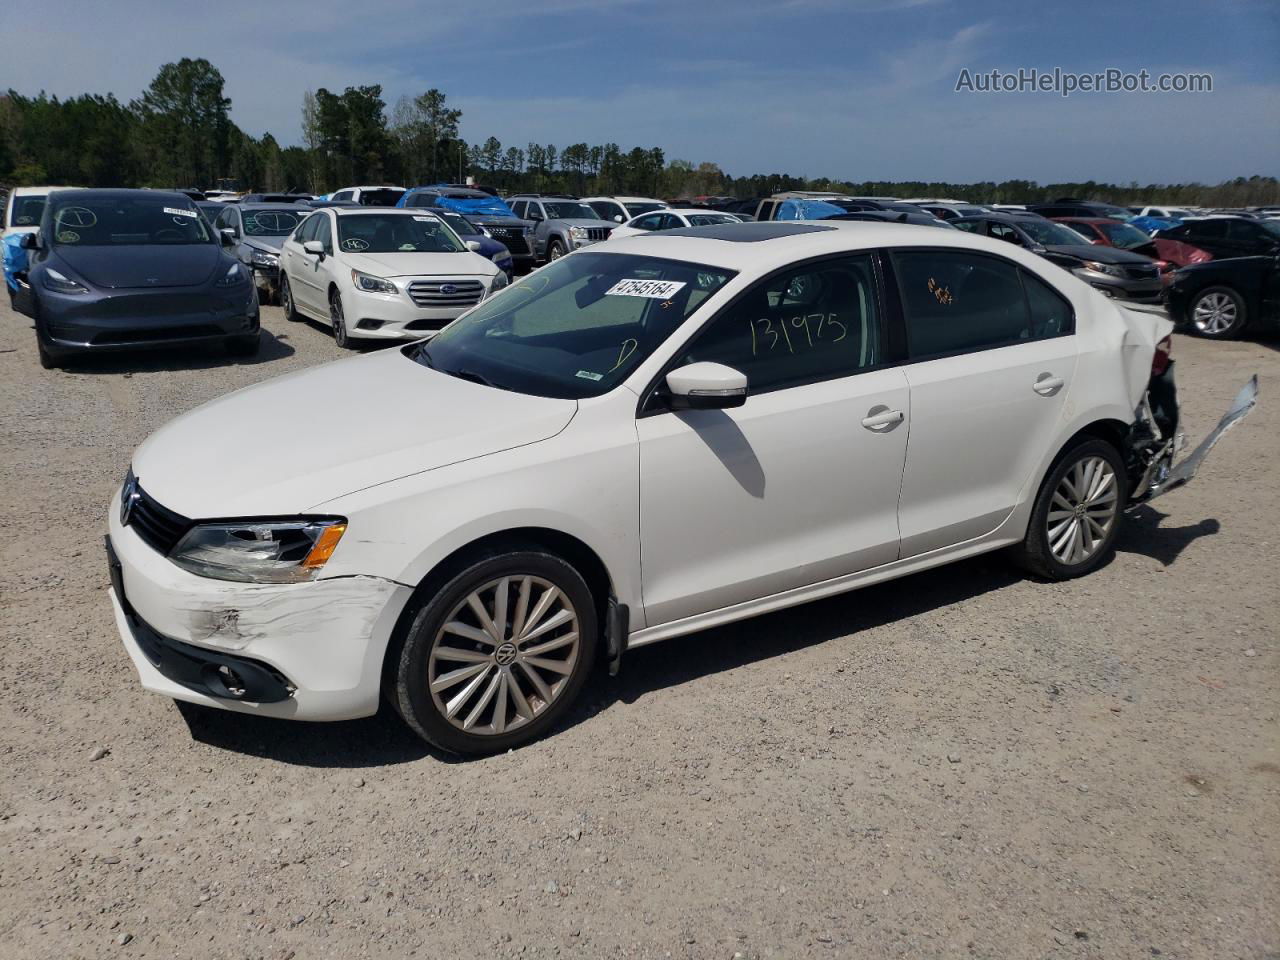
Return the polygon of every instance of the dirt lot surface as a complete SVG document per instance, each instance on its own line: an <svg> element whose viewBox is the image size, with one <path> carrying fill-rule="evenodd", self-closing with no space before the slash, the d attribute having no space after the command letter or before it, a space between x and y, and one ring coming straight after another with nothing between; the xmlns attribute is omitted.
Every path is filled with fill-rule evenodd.
<svg viewBox="0 0 1280 960"><path fill-rule="evenodd" d="M105 505L140 440L173 415L242 385L339 356L327 332L264 310L269 339L256 362L169 355L92 362L62 373L39 370L29 323L0 306L0 487L4 500L0 561L0 952L6 958L696 957L1273 958L1280 956L1280 589L1280 342L1213 344L1179 337L1175 346L1186 424L1194 441L1214 423L1249 373L1262 375L1261 407L1222 443L1196 483L1128 519L1115 561L1087 579L1057 586L1027 581L993 556L633 653L616 680L601 677L573 720L546 741L491 759L460 763L431 754L391 715L335 725L290 724L180 707L142 691L112 626L102 545Z"/></svg>

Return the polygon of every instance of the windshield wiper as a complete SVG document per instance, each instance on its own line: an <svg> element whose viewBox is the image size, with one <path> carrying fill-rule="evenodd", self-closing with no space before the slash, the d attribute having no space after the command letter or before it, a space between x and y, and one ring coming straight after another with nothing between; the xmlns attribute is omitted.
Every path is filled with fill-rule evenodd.
<svg viewBox="0 0 1280 960"><path fill-rule="evenodd" d="M436 369L428 351L426 341L417 350L414 355L414 359L432 369Z"/></svg>
<svg viewBox="0 0 1280 960"><path fill-rule="evenodd" d="M477 372L466 369L461 369L454 371L445 371L458 378L490 387L508 391L512 389L489 379Z"/></svg>

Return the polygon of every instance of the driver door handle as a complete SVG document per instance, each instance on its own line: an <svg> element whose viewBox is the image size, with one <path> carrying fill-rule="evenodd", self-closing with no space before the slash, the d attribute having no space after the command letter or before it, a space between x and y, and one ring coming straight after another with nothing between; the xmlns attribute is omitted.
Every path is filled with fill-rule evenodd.
<svg viewBox="0 0 1280 960"><path fill-rule="evenodd" d="M1057 393L1065 384L1065 380L1061 378L1048 373L1042 373L1036 380L1032 387L1034 391L1043 396L1051 396Z"/></svg>
<svg viewBox="0 0 1280 960"><path fill-rule="evenodd" d="M905 418L904 411L887 409L879 412L871 412L861 420L861 425L870 430L875 430L895 425L902 422Z"/></svg>

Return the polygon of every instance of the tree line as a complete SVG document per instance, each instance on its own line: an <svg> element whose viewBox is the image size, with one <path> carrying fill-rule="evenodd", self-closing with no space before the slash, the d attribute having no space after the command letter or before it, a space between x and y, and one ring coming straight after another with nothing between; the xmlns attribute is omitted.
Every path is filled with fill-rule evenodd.
<svg viewBox="0 0 1280 960"><path fill-rule="evenodd" d="M257 139L235 126L221 73L207 59L186 59L163 65L141 96L124 104L113 95L84 94L63 100L43 93L30 97L12 90L0 95L0 185L55 184L210 188L229 180L243 189L324 193L352 184L459 182L470 176L505 193L522 191L652 195L675 200L703 196L761 197L783 190L832 190L860 196L938 196L983 203L1017 203L1071 196L1125 204L1165 203L1213 206L1280 204L1280 182L1274 177L1241 177L1218 184L1115 184L1094 182L1041 184L1028 180L970 183L814 179L779 173L732 177L714 163L666 159L663 148L586 143L505 145L495 136L468 143L459 133L462 111L451 106L438 88L398 99L389 111L380 85L352 86L338 92L320 88L306 93L301 104L301 145L283 147L269 132Z"/></svg>

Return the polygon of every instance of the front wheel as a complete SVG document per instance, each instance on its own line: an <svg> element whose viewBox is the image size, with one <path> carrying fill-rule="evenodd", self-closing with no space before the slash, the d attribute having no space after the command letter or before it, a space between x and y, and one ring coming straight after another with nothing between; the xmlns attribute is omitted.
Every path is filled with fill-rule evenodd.
<svg viewBox="0 0 1280 960"><path fill-rule="evenodd" d="M599 638L594 599L584 579L572 566L558 557L529 547L482 557L451 578L413 617L395 668L392 701L409 725L429 743L452 753L476 755L503 751L542 736L573 703L591 671Z"/></svg>
<svg viewBox="0 0 1280 960"><path fill-rule="evenodd" d="M287 275L281 270L279 291L278 295L286 320L293 322L300 322L303 318L298 312L293 298L290 284Z"/></svg>
<svg viewBox="0 0 1280 960"><path fill-rule="evenodd" d="M344 310L340 294L335 289L330 298L330 316L335 344L342 349L353 349L355 345L347 329Z"/></svg>
<svg viewBox="0 0 1280 960"><path fill-rule="evenodd" d="M1197 294L1188 311L1188 317L1197 334L1205 338L1223 340L1239 338L1247 322L1246 308L1243 299L1237 291L1225 286L1214 286L1201 291Z"/></svg>
<svg viewBox="0 0 1280 960"><path fill-rule="evenodd" d="M1046 477L1037 496L1024 541L1013 549L1013 558L1019 565L1048 580L1066 580L1090 573L1108 559L1113 552L1121 515L1127 493L1124 465L1116 448L1103 440L1092 438L1078 441L1062 455Z"/></svg>
<svg viewBox="0 0 1280 960"><path fill-rule="evenodd" d="M555 261L565 255L565 248L558 239L551 241L548 248L548 262Z"/></svg>

